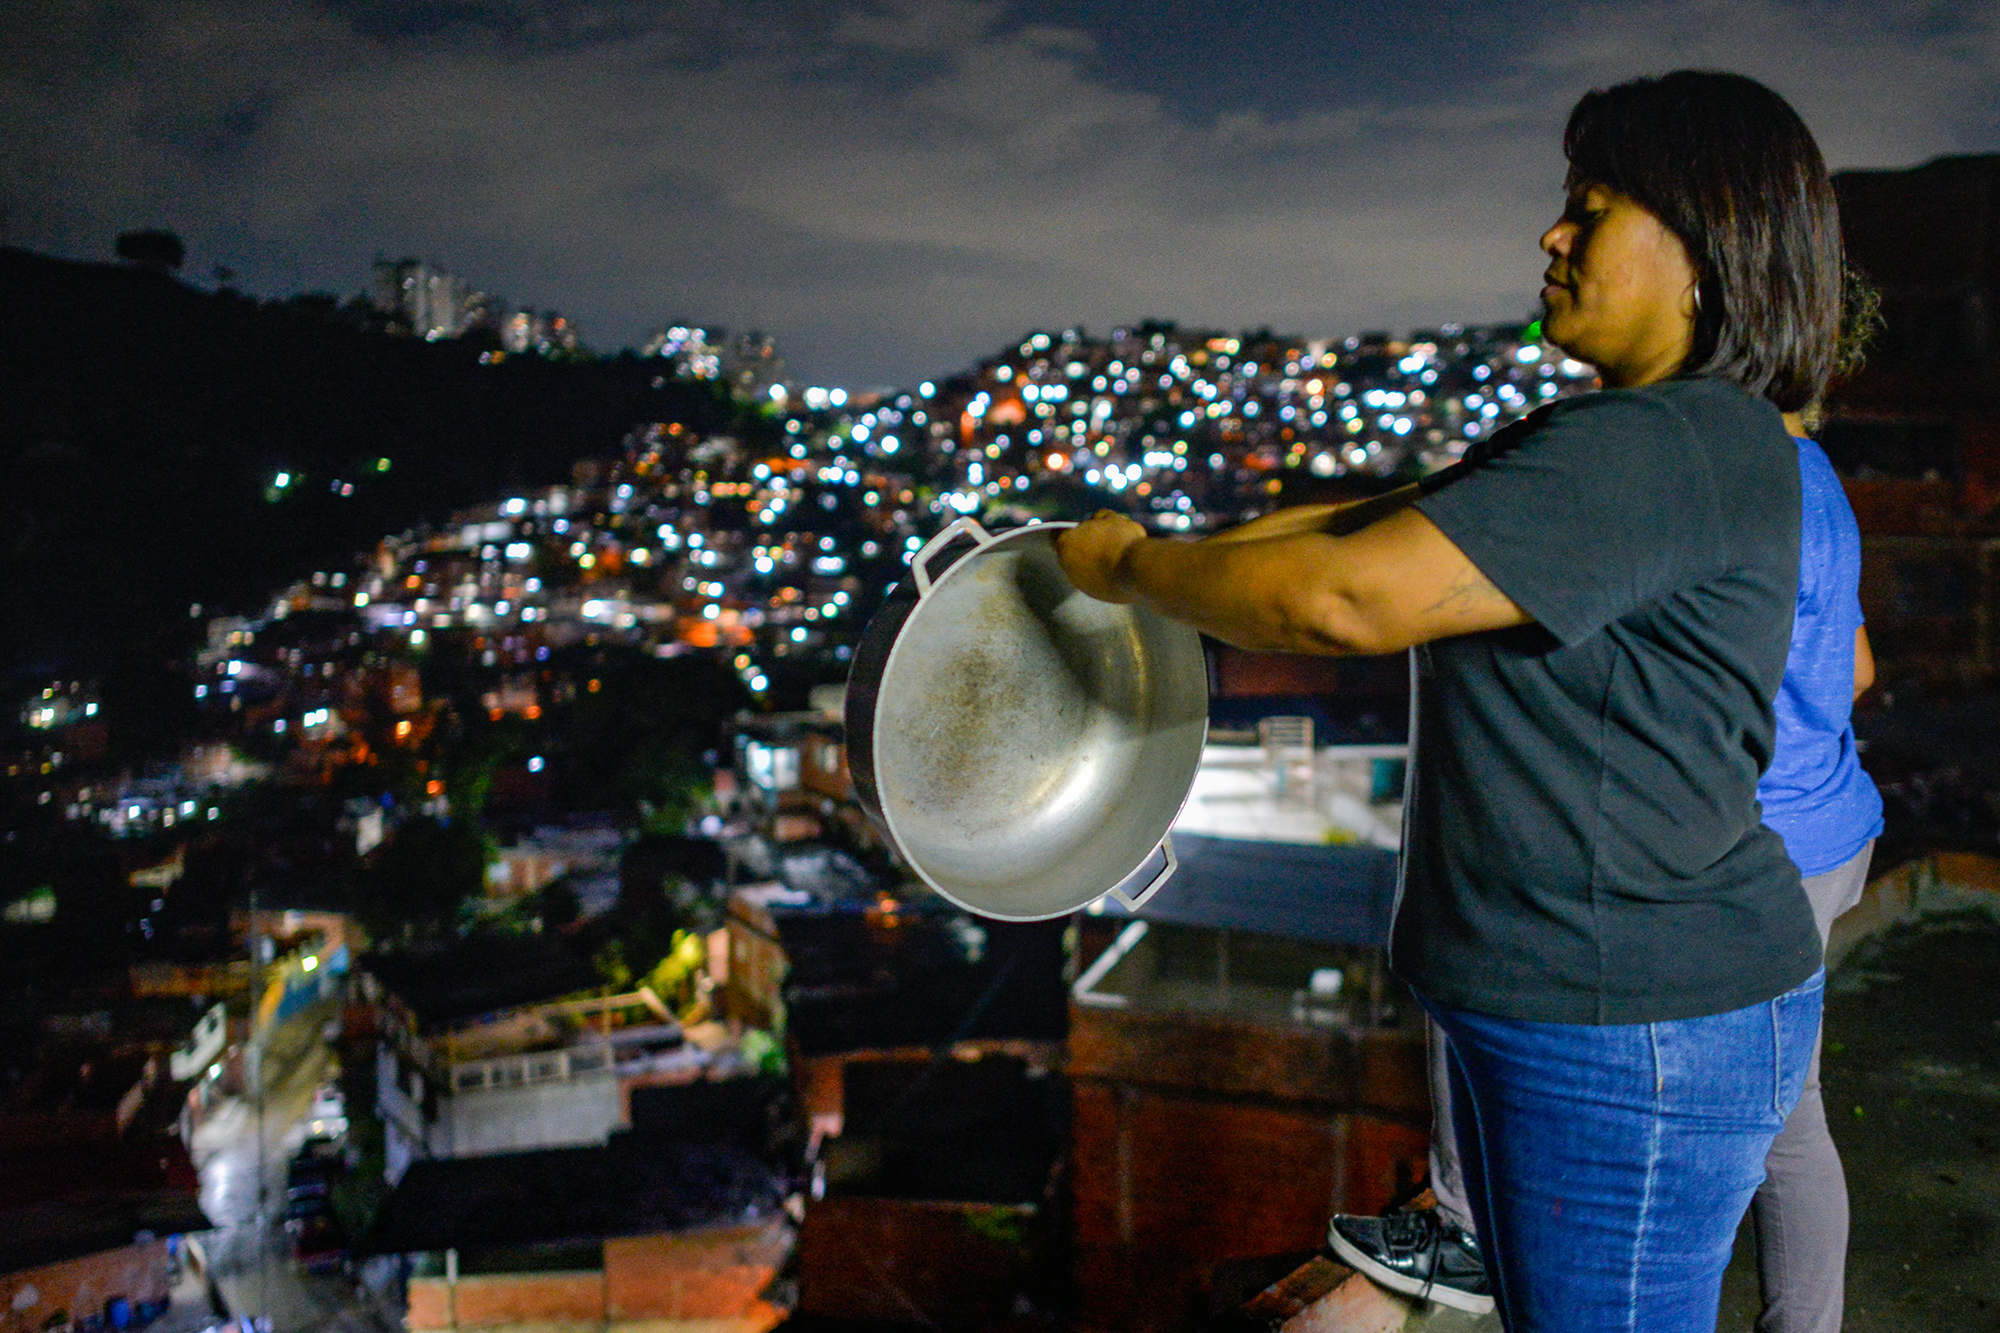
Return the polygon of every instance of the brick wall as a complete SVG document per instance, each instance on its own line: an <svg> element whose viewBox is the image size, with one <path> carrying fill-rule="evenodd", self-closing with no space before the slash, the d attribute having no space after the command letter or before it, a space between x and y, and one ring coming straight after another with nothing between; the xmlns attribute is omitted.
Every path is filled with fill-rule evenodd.
<svg viewBox="0 0 2000 1333"><path fill-rule="evenodd" d="M442 1278L412 1277L407 1284L407 1309L405 1324L409 1330L447 1328L451 1327L450 1287Z"/></svg>
<svg viewBox="0 0 2000 1333"><path fill-rule="evenodd" d="M1079 1082L1075 1090L1074 1269L1084 1323L1097 1328L1144 1330L1188 1327L1205 1301L1203 1282L1223 1262L1313 1249L1321 1243L1332 1211L1373 1212L1423 1175L1428 1141L1424 1131L1363 1115L1335 1114L1302 1105L1256 1104L1161 1089Z"/></svg>
<svg viewBox="0 0 2000 1333"><path fill-rule="evenodd" d="M1073 1082L1074 1272L1084 1325L1132 1332L1194 1327L1207 1300L1204 1283L1223 1262L1309 1250L1321 1244L1332 1211L1371 1213L1425 1174L1429 1110L1421 1032L1259 1023L1213 1014L1131 1012L1073 1007L1069 1072Z"/></svg>
<svg viewBox="0 0 2000 1333"><path fill-rule="evenodd" d="M8 1302L14 1328L37 1329L58 1312L73 1320L91 1313L102 1313L108 1301L119 1296L136 1305L142 1302L165 1303L169 1294L168 1257L164 1240L119 1248L14 1273L0 1279L0 1298Z"/></svg>
<svg viewBox="0 0 2000 1333"><path fill-rule="evenodd" d="M770 1283L791 1246L790 1228L781 1221L762 1226L608 1240L605 1244L605 1276L609 1317L614 1320L659 1319L731 1319L751 1313L759 1304L759 1293Z"/></svg>
<svg viewBox="0 0 2000 1333"><path fill-rule="evenodd" d="M844 744L830 736L814 733L802 738L800 761L800 781L802 787L839 801L853 800L853 788Z"/></svg>
<svg viewBox="0 0 2000 1333"><path fill-rule="evenodd" d="M1033 1281L1038 1217L1033 1206L1004 1206L838 1195L809 1204L799 1240L799 1312L835 1319L946 1329L983 1329L1003 1326L1016 1294Z"/></svg>
<svg viewBox="0 0 2000 1333"><path fill-rule="evenodd" d="M488 1328L522 1324L602 1323L604 1276L597 1272L548 1272L462 1276L455 1287L457 1326L465 1328ZM452 1292L442 1276L410 1279L407 1325L411 1330L451 1328Z"/></svg>
<svg viewBox="0 0 2000 1333"><path fill-rule="evenodd" d="M1358 1031L1335 1025L1263 1024L1225 1015L1178 1011L1143 1012L1072 1006L1068 1066L1072 1077L1193 1089L1219 1095L1309 1103L1331 1108L1350 1107L1427 1124L1429 1105L1421 1028Z"/></svg>
<svg viewBox="0 0 2000 1333"><path fill-rule="evenodd" d="M461 1276L455 1290L456 1328L542 1327L668 1320L701 1320L716 1328L757 1333L775 1324L783 1313L759 1299L791 1247L789 1224L779 1221L767 1225L700 1232L610 1239L605 1242L603 1270ZM453 1328L454 1291L443 1277L422 1277L409 1281L407 1326L411 1331Z"/></svg>

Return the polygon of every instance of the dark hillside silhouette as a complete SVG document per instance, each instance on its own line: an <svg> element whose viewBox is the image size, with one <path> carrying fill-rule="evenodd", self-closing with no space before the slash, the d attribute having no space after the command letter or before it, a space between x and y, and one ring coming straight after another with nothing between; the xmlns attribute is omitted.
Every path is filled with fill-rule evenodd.
<svg viewBox="0 0 2000 1333"><path fill-rule="evenodd" d="M150 655L198 628L188 611L197 602L207 614L258 609L279 586L319 568L339 568L382 537L507 491L566 481L576 458L611 452L637 422L677 420L707 432L726 429L736 408L707 386L669 380L654 388L662 367L633 356L557 362L522 356L482 365L479 345L386 337L328 299L259 303L230 292L197 292L161 272L125 265L86 265L0 248L0 469L0 666L10 673L83 672L139 649Z"/></svg>

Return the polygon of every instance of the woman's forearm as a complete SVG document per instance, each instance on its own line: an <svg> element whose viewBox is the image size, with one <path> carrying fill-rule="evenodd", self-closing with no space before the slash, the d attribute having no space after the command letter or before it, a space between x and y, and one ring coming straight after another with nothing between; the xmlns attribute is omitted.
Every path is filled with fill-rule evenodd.
<svg viewBox="0 0 2000 1333"><path fill-rule="evenodd" d="M1349 535L1307 530L1255 539L1192 542L1148 537L1133 520L1106 512L1058 536L1055 549L1069 579L1084 594L1113 602L1147 601L1162 613L1239 647L1330 655L1365 655L1389 652L1434 639L1530 623L1530 617L1499 589L1420 511L1406 507Z"/></svg>
<svg viewBox="0 0 2000 1333"><path fill-rule="evenodd" d="M1167 615L1234 646L1249 649L1327 654L1361 650L1345 645L1305 608L1339 583L1339 571L1327 565L1331 540L1306 527L1271 535L1199 542L1153 539L1133 543L1120 563L1120 581L1134 594ZM1276 519L1298 511L1283 511Z"/></svg>
<svg viewBox="0 0 2000 1333"><path fill-rule="evenodd" d="M1240 648L1331 655L1366 655L1390 652L1433 639L1529 623L1529 617L1486 578L1419 510L1406 508L1349 535L1302 532L1253 540L1192 542L1145 537L1127 519L1096 519L1059 539L1057 551L1080 588L1113 601L1145 600L1165 614Z"/></svg>

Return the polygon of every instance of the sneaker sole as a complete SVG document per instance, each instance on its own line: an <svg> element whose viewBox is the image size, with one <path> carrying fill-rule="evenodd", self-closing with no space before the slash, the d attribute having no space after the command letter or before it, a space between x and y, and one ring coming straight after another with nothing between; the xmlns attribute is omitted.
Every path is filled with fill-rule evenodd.
<svg viewBox="0 0 2000 1333"><path fill-rule="evenodd" d="M1382 1287L1429 1302L1445 1305L1474 1314L1491 1313L1495 1308L1495 1300L1490 1296L1461 1290L1447 1285L1424 1283L1382 1265L1350 1242L1337 1231L1331 1231L1328 1238L1334 1251L1343 1261Z"/></svg>

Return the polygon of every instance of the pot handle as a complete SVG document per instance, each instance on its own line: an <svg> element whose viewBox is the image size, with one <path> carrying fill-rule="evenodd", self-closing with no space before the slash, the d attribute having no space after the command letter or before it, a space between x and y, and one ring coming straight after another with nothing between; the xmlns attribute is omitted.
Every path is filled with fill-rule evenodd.
<svg viewBox="0 0 2000 1333"><path fill-rule="evenodd" d="M1136 912L1159 890L1176 871L1178 862L1171 840L1171 834L1162 836L1158 849L1163 855L1163 865L1155 876L1135 895L1128 895L1121 886L1112 888L1105 896L1114 899L1131 912Z"/></svg>
<svg viewBox="0 0 2000 1333"><path fill-rule="evenodd" d="M974 541L976 549L992 544L995 539L978 521L970 516L962 516L945 527L916 553L911 562L912 575L920 601L929 595L932 582L927 563L960 536L968 536Z"/></svg>

